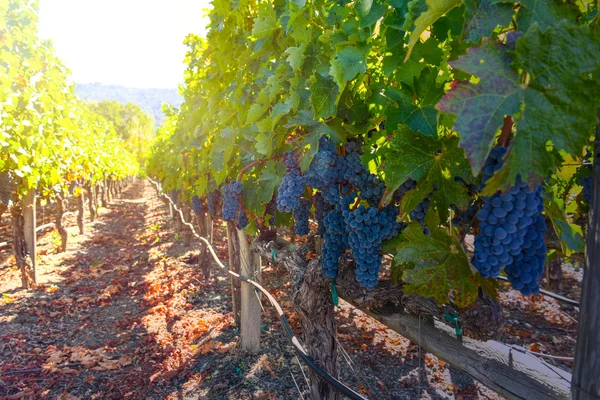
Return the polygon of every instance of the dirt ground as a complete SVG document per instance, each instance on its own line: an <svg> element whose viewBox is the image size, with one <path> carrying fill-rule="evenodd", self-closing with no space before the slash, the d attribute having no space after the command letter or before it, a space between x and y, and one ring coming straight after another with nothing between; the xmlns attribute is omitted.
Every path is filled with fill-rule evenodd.
<svg viewBox="0 0 600 400"><path fill-rule="evenodd" d="M20 290L20 277L9 248L0 249L0 399L308 399L306 367L301 365L280 326L275 311L264 301L261 350L257 355L246 354L238 347L239 331L232 317L229 277L213 263L213 278L203 283L198 266L190 261L198 249L197 243L185 248L164 206L149 183L138 181L126 188L121 196L102 209L96 221L88 224L86 234L79 236L74 217L67 219L69 249L58 254L59 239L54 232L47 232L37 239L41 285L30 291ZM402 337L345 303L338 310L338 337L342 352L340 359L341 380L373 399L492 399L501 398L484 386ZM526 299L515 291L505 290L501 298L508 321L503 341L550 354L568 356L573 354L577 315L575 309L567 307L546 296ZM282 303L294 329L298 330L298 321L291 310L289 279L284 271L266 263L262 277L264 284ZM577 269L569 268L563 281L564 293L576 298L581 277ZM220 259L228 261L224 227L217 223L215 246ZM0 243L8 238L7 216L0 225ZM568 362L559 366L568 369Z"/></svg>

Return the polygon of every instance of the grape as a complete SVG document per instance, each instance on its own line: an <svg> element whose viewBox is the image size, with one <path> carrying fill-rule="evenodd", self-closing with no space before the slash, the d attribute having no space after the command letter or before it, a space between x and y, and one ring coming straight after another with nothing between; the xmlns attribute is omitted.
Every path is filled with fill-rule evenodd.
<svg viewBox="0 0 600 400"><path fill-rule="evenodd" d="M274 192L273 196L269 203L267 203L265 210L265 214L267 214L271 216L269 220L269 224L270 226L274 226L276 222L277 199L277 192Z"/></svg>
<svg viewBox="0 0 600 400"><path fill-rule="evenodd" d="M305 199L301 199L297 204L293 211L293 216L295 221L294 228L294 232L298 235L305 235L310 233L309 222L310 210L312 203Z"/></svg>
<svg viewBox="0 0 600 400"><path fill-rule="evenodd" d="M198 197L199 196L193 195L191 203L191 207L196 216L200 216L201 215L203 211L205 206L203 200Z"/></svg>
<svg viewBox="0 0 600 400"><path fill-rule="evenodd" d="M221 194L219 190L215 190L215 191L209 193L207 197L208 209L212 217L218 217L219 204L221 201Z"/></svg>
<svg viewBox="0 0 600 400"><path fill-rule="evenodd" d="M222 216L223 220L228 221L234 220L236 217L240 208L240 196L242 192L242 182L235 180L223 187L223 199Z"/></svg>
<svg viewBox="0 0 600 400"><path fill-rule="evenodd" d="M397 203L401 203L402 199L406 193L407 193L411 190L415 189L417 186L417 181L413 180L412 178L408 178L396 191L394 194L394 201Z"/></svg>
<svg viewBox="0 0 600 400"><path fill-rule="evenodd" d="M277 203L277 207L279 211L288 212L292 212L305 190L305 182L293 153L291 151L284 154L283 159L287 171L278 190Z"/></svg>
<svg viewBox="0 0 600 400"><path fill-rule="evenodd" d="M543 242L544 234L547 229L544 217L539 213L533 223L528 227L526 235L529 241L527 247L522 249L521 253L514 257L514 263L505 267L505 272L509 281L515 289L520 290L522 294L527 295L535 293L539 293L539 285L537 281L543 274L544 267L547 249Z"/></svg>
<svg viewBox="0 0 600 400"><path fill-rule="evenodd" d="M360 285L369 289L374 288L378 281L379 267L382 259L381 248L382 241L397 236L400 226L396 221L398 211L396 207L390 206L384 207L381 211L374 207L366 207L362 205L352 211L345 209L343 210L344 220L346 224L346 229L348 233L348 241L356 263L356 278Z"/></svg>
<svg viewBox="0 0 600 400"><path fill-rule="evenodd" d="M240 207L238 211L236 221L236 225L237 229L243 229L248 225L249 221L246 214L244 210Z"/></svg>
<svg viewBox="0 0 600 400"><path fill-rule="evenodd" d="M592 176L588 176L581 179L580 178L579 184L583 187L582 192L582 197L583 201L587 204L591 204L592 198L592 182L593 184Z"/></svg>
<svg viewBox="0 0 600 400"><path fill-rule="evenodd" d="M325 230L324 237L325 240L322 249L322 269L325 277L329 277L336 278L339 267L339 258L348 247L348 238L344 221L343 210L348 208L354 199L355 195L350 195L340 201L335 208L330 211L325 212L323 217Z"/></svg>
<svg viewBox="0 0 600 400"><path fill-rule="evenodd" d="M427 236L431 235L431 231L427 227L425 223L425 215L427 214L430 204L430 199L433 194L437 191L438 187L437 185L434 185L434 189L428 194L426 198L413 209L409 214L411 220L419 221L422 226L423 233Z"/></svg>
<svg viewBox="0 0 600 400"><path fill-rule="evenodd" d="M495 172L501 168L503 164L503 158L507 151L506 147L496 147L491 150L482 170L482 183L479 188L482 189L489 178L491 178Z"/></svg>
<svg viewBox="0 0 600 400"><path fill-rule="evenodd" d="M361 199L366 200L371 206L375 206L379 204L385 190L385 184L375 175L369 172L361 161L359 151L354 149L350 152L347 151L344 179L347 185L352 187L360 192ZM348 148L351 143L350 143L345 147Z"/></svg>
<svg viewBox="0 0 600 400"><path fill-rule="evenodd" d="M326 201L321 192L317 192L313 197L313 201L315 205L315 218L318 224L317 233L322 236L325 232L324 220L324 216L325 212L330 211L333 207Z"/></svg>

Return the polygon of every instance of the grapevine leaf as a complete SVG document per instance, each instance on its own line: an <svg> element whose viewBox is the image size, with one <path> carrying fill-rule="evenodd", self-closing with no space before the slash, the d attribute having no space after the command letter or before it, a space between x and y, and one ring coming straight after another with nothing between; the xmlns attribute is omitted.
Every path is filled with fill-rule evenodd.
<svg viewBox="0 0 600 400"><path fill-rule="evenodd" d="M563 252L568 256L572 253L576 253L584 251L585 247L585 243L581 234L575 231L569 223L564 211L548 194L545 194L544 203L545 213L552 223L555 231L560 241Z"/></svg>
<svg viewBox="0 0 600 400"><path fill-rule="evenodd" d="M458 307L465 307L477 300L478 296L478 289L482 284L484 280L479 274L474 274L471 270L468 257L458 240L448 235L446 231L437 227L437 225L432 225L430 237L424 235L420 224L412 222L403 232L401 242L397 243L393 252L395 264L411 263L415 268L405 270L404 277L405 286L403 288L406 294L417 294L428 297L433 297L438 304L448 303L451 299Z"/></svg>
<svg viewBox="0 0 600 400"><path fill-rule="evenodd" d="M500 3L493 0L463 0L466 6L465 15L465 23L463 29L465 33L465 39L469 42L478 42L484 37L489 37L497 26L506 26L510 23L513 13L513 5Z"/></svg>
<svg viewBox="0 0 600 400"><path fill-rule="evenodd" d="M480 78L480 84L472 84L468 82L453 82L452 87L436 107L441 111L458 115L453 128L460 133L460 144L465 150L475 175L480 171L491 147L491 143L503 121L505 115L515 113L519 108L522 98L522 93L518 83L519 76L510 69L510 59L506 53L503 45L485 41L481 47L473 47L469 49L467 54L455 61L450 63L453 67L475 75Z"/></svg>
<svg viewBox="0 0 600 400"><path fill-rule="evenodd" d="M338 92L338 86L332 77L324 77L317 73L315 76L315 81L311 84L310 89L312 93L311 96L311 100L314 110L315 118L328 118L335 115L336 109L335 105Z"/></svg>
<svg viewBox="0 0 600 400"><path fill-rule="evenodd" d="M361 28L369 27L382 17L385 12L386 8L385 4L380 0L358 0L355 6L358 16L360 27Z"/></svg>
<svg viewBox="0 0 600 400"><path fill-rule="evenodd" d="M409 212L432 191L435 184L439 188L433 195L431 200L437 207L443 220L447 218L450 204L455 204L461 207L467 206L468 198L465 186L453 179L458 176L463 177L469 175L469 167L465 160L463 150L459 148L457 138L441 139L413 133L407 126L401 126L392 139L391 147L393 151L389 153L383 166L385 173L388 192L392 193L410 177L417 181L417 189L411 191L405 195L402 204L402 212Z"/></svg>
<svg viewBox="0 0 600 400"><path fill-rule="evenodd" d="M262 39L271 36L275 32L280 29L277 22L277 17L274 9L270 6L264 4L261 8L259 15L261 15L254 19L254 25L252 31L253 36L258 39Z"/></svg>
<svg viewBox="0 0 600 400"><path fill-rule="evenodd" d="M590 33L589 27L573 25L566 20L544 32L537 25L533 25L517 43L514 58L515 66L527 72L530 77L527 87L523 90L521 112L517 120L517 133L510 152L504 166L488 183L490 190L508 187L519 175L531 185L536 184L553 171L555 163L554 150L561 150L575 156L580 155L592 128L597 123L596 110L600 105L600 83L589 75L599 68L600 38ZM550 140L553 149L547 146Z"/></svg>
<svg viewBox="0 0 600 400"><path fill-rule="evenodd" d="M431 25L444 15L455 7L461 4L461 0L426 0L427 7L427 11L421 13L414 23L414 28L410 36L407 54L405 60L409 59L413 48L419 39L422 33Z"/></svg>
<svg viewBox="0 0 600 400"><path fill-rule="evenodd" d="M294 71L298 71L301 70L303 64L306 56L305 54L306 50L306 43L301 43L301 45L297 47L289 47L285 52L290 55L286 59Z"/></svg>
<svg viewBox="0 0 600 400"><path fill-rule="evenodd" d="M335 57L331 62L330 74L341 89L346 85L346 82L351 80L358 74L364 74L366 71L366 55L364 51L355 46L347 46L337 53Z"/></svg>
<svg viewBox="0 0 600 400"><path fill-rule="evenodd" d="M519 3L520 5L516 20L519 30L524 32L528 30L532 24L537 24L543 30L556 24L563 19L575 20L578 14L577 6L569 2L560 2L552 0L491 0L496 4L507 3L512 6L514 4Z"/></svg>

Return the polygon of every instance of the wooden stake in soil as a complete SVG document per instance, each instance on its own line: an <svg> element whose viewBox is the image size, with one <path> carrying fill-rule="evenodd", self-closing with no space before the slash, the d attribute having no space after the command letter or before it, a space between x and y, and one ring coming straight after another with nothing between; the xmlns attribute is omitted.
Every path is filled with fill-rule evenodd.
<svg viewBox="0 0 600 400"><path fill-rule="evenodd" d="M239 240L234 222L228 220L227 225L228 255L229 261L229 268L233 271L239 274L240 272L240 249ZM241 321L240 314L241 305L240 300L240 293L241 289L239 280L231 276L230 280L232 296L232 306L235 322L237 326L240 326Z"/></svg>
<svg viewBox="0 0 600 400"><path fill-rule="evenodd" d="M64 214L64 200L62 196L57 196L57 213L55 221L55 225L58 232L61 238L61 252L66 251L67 247L68 238L68 234L62 223Z"/></svg>
<svg viewBox="0 0 600 400"><path fill-rule="evenodd" d="M572 400L600 400L600 124L596 126L595 149L593 163L592 188L593 190L589 213L589 227L586 248L586 259L583 277L577 340L571 390ZM598 115L600 119L600 109Z"/></svg>
<svg viewBox="0 0 600 400"><path fill-rule="evenodd" d="M36 268L36 243L37 239L36 230L36 202L35 189L31 189L25 196L22 201L23 205L24 235L25 242L27 247L27 251L31 260L31 268L29 272L29 276L37 285L38 279Z"/></svg>
<svg viewBox="0 0 600 400"><path fill-rule="evenodd" d="M85 232L84 215L84 207L85 197L83 188L80 188L79 193L77 197L77 205L78 211L77 218L77 222L80 234L84 234Z"/></svg>
<svg viewBox="0 0 600 400"><path fill-rule="evenodd" d="M254 287L246 282L241 282L241 345L244 350L253 353L257 353L260 349L261 307L259 300L254 291ZM257 282L260 282L261 259L260 255L250 252L249 244L244 231L238 230L239 245L240 249L239 253L241 265L241 274Z"/></svg>

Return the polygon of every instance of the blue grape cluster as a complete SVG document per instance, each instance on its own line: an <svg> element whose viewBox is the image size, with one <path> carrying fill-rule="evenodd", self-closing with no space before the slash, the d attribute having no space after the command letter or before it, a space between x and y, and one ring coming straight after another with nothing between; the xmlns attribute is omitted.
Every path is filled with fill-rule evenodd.
<svg viewBox="0 0 600 400"><path fill-rule="evenodd" d="M315 205L315 211L314 215L318 225L317 233L322 236L325 232L324 218L324 214L332 209L334 207L330 203L326 201L321 192L317 192L313 197L313 202Z"/></svg>
<svg viewBox="0 0 600 400"><path fill-rule="evenodd" d="M284 154L283 161L286 167L286 173L278 190L277 205L278 210L284 212L292 212L299 201L305 190L305 182L293 153L291 151Z"/></svg>
<svg viewBox="0 0 600 400"><path fill-rule="evenodd" d="M426 225L425 221L425 217L429 209L431 196L437 191L438 187L437 185L434 185L434 189L428 194L426 198L415 207L409 214L411 220L417 221L421 224L423 233L427 236L431 236L431 231Z"/></svg>
<svg viewBox="0 0 600 400"><path fill-rule="evenodd" d="M417 181L411 178L409 178L395 191L394 196L394 202L400 204L404 196L410 191L417 188Z"/></svg>
<svg viewBox="0 0 600 400"><path fill-rule="evenodd" d="M240 209L240 197L242 193L242 182L235 180L223 187L223 195L222 218L223 220L228 221L234 220L237 216Z"/></svg>
<svg viewBox="0 0 600 400"><path fill-rule="evenodd" d="M382 242L395 236L399 233L400 226L396 221L398 211L396 207L388 206L379 211L378 208L361 206L352 211L348 209L343 210L344 221L348 235L348 242L353 254L357 266L356 273L356 278L360 285L366 288L370 289L374 288L378 281L379 267L382 261L381 246Z"/></svg>
<svg viewBox="0 0 600 400"><path fill-rule="evenodd" d="M293 211L293 216L295 221L294 228L294 232L298 235L304 236L310 233L309 222L310 210L312 203L305 199L301 199L297 204Z"/></svg>
<svg viewBox="0 0 600 400"><path fill-rule="evenodd" d="M455 215L452 219L452 224L456 226L465 225L469 227L474 220L479 210L479 205L477 202L473 202L464 210L460 210L455 204L451 204L450 207L455 213Z"/></svg>
<svg viewBox="0 0 600 400"><path fill-rule="evenodd" d="M349 186L360 192L361 199L366 200L371 206L375 206L379 204L385 190L385 184L375 175L369 172L366 167L362 162L360 158L361 153L357 143L351 142L346 145L346 153L344 171L344 182Z"/></svg>
<svg viewBox="0 0 600 400"><path fill-rule="evenodd" d="M324 213L324 222L325 230L324 237L325 241L322 248L322 269L325 277L329 277L336 278L339 267L339 259L343 252L348 249L348 238L343 213L344 209L348 209L349 205L354 201L354 196L350 195L340 201L333 210Z"/></svg>
<svg viewBox="0 0 600 400"><path fill-rule="evenodd" d="M582 198L586 205L587 204L591 204L592 198L592 182L593 184L592 176L589 176L582 178L579 182L583 189L582 190Z"/></svg>
<svg viewBox="0 0 600 400"><path fill-rule="evenodd" d="M265 214L270 215L269 222L269 226L275 226L276 222L277 200L277 194L276 191L273 195L272 199L266 205L265 210Z"/></svg>
<svg viewBox="0 0 600 400"><path fill-rule="evenodd" d="M218 218L218 212L221 199L221 195L219 190L216 190L211 192L207 195L207 199L208 209L212 217Z"/></svg>
<svg viewBox="0 0 600 400"><path fill-rule="evenodd" d="M191 207L193 211L196 216L200 216L203 212L204 208L204 204L203 200L198 197L199 196L193 195L191 203Z"/></svg>
<svg viewBox="0 0 600 400"><path fill-rule="evenodd" d="M540 291L537 280L542 274L546 255L546 248L543 242L543 234L546 230L546 225L543 216L542 186L538 186L533 190L518 177L515 185L506 192L482 197L483 205L476 217L479 223L479 232L475 239L475 248L473 264L479 271L483 277L497 277L503 267L514 288L519 290L524 294L536 293ZM506 151L502 148L494 148L491 153L484 168L483 185L502 165L502 157Z"/></svg>
<svg viewBox="0 0 600 400"><path fill-rule="evenodd" d="M482 183L479 188L483 189L487 180L493 176L493 174L501 168L503 164L503 158L507 151L508 150L504 147L499 146L494 148L491 150L482 170Z"/></svg>
<svg viewBox="0 0 600 400"><path fill-rule="evenodd" d="M240 208L237 215L236 222L236 227L239 229L243 229L248 225L249 221L247 217L246 213L240 206Z"/></svg>
<svg viewBox="0 0 600 400"><path fill-rule="evenodd" d="M521 253L514 257L514 263L505 267L505 272L509 281L515 289L520 290L522 294L527 295L534 293L539 293L539 285L537 281L543 274L547 250L543 240L547 227L543 216L539 213L533 222L528 228L524 240ZM540 206L541 211L544 206Z"/></svg>

